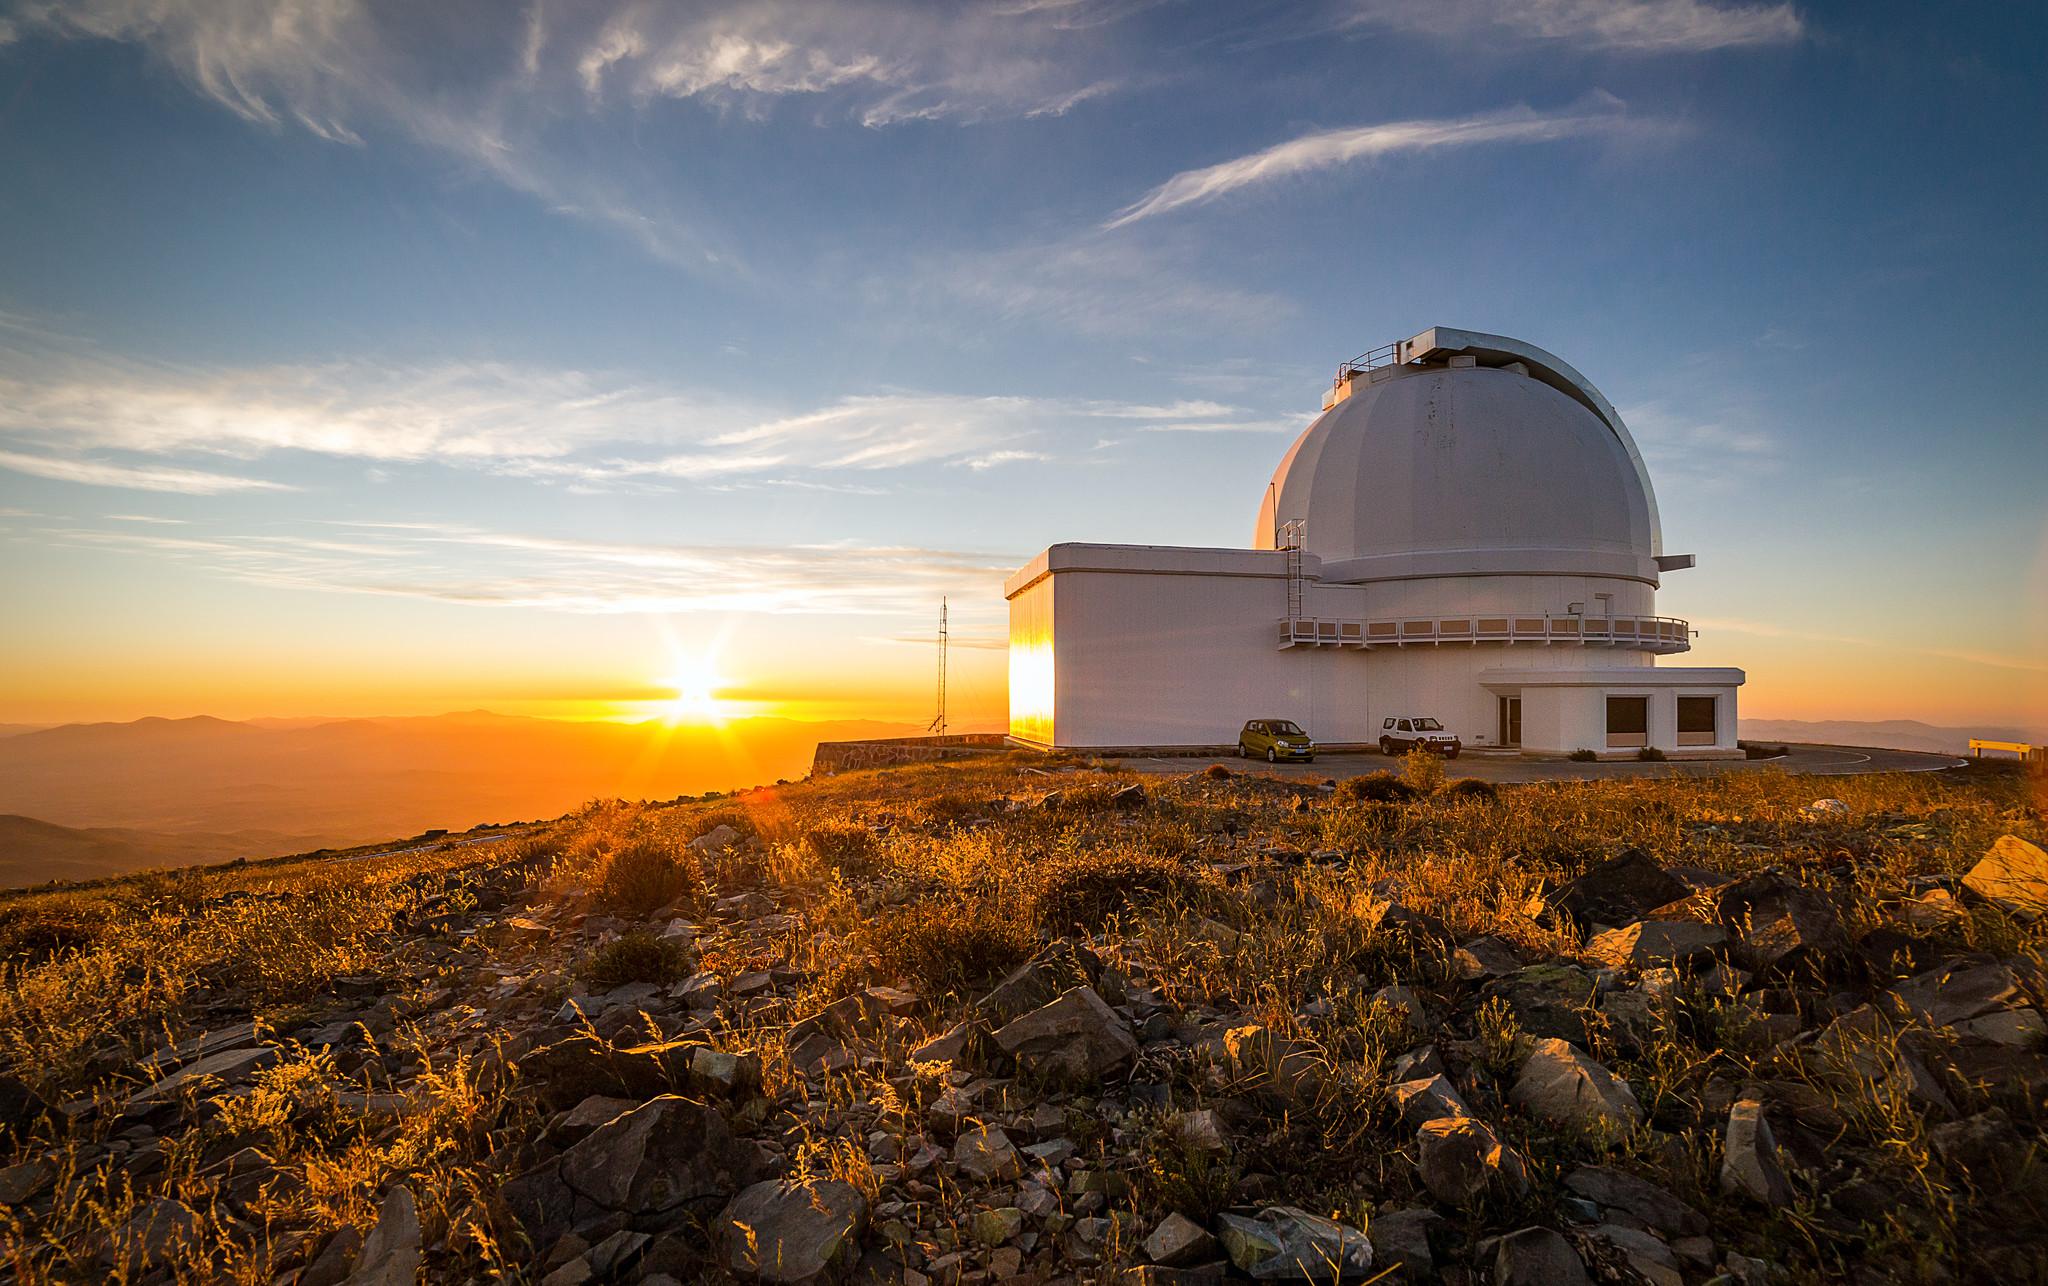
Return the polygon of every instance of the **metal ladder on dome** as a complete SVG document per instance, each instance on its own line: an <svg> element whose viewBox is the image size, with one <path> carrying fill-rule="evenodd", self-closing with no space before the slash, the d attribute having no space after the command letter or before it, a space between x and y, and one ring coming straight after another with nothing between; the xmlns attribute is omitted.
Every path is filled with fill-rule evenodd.
<svg viewBox="0 0 2048 1286"><path fill-rule="evenodd" d="M1305 594L1304 558L1306 538L1306 519L1294 519L1283 522L1278 533L1280 546L1287 554L1287 593L1290 638L1296 631L1298 622L1302 619Z"/></svg>

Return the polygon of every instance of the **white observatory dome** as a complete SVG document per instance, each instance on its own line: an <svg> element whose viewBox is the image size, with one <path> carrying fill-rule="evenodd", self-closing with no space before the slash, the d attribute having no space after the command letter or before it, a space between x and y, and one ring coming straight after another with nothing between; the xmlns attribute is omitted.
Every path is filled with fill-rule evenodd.
<svg viewBox="0 0 2048 1286"><path fill-rule="evenodd" d="M1441 575L1506 574L1621 575L1657 583L1660 542L1654 497L1626 429L1601 396L1561 362L1516 341L1439 329L1424 336L1495 341L1514 349L1355 370L1340 377L1334 403L1303 432L1280 462L1262 505L1254 546L1269 549L1284 543L1280 524L1304 519L1306 551L1321 558L1324 578L1342 581Z"/></svg>

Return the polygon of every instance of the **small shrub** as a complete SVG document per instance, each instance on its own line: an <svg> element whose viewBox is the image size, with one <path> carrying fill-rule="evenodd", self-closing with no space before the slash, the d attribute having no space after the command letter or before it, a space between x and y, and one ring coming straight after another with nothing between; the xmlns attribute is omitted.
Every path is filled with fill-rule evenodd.
<svg viewBox="0 0 2048 1286"><path fill-rule="evenodd" d="M1746 741L1737 743L1747 759L1756 760L1783 757L1790 753L1786 745L1771 745Z"/></svg>
<svg viewBox="0 0 2048 1286"><path fill-rule="evenodd" d="M1641 762L1665 762L1669 757L1661 748L1646 746L1638 751L1636 759Z"/></svg>
<svg viewBox="0 0 2048 1286"><path fill-rule="evenodd" d="M1462 778L1450 783L1445 789L1445 793L1457 797L1480 799L1496 803L1499 798L1499 791L1493 784L1476 778Z"/></svg>
<svg viewBox="0 0 2048 1286"><path fill-rule="evenodd" d="M1404 757L1402 765L1402 777L1420 794L1432 793L1444 784L1446 773L1443 759L1435 753L1419 747L1408 752Z"/></svg>
<svg viewBox="0 0 2048 1286"><path fill-rule="evenodd" d="M680 942L659 938L649 932L631 932L623 935L602 947L593 955L585 970L586 977L593 987L604 990L632 983L670 984L686 976L689 965L688 951Z"/></svg>
<svg viewBox="0 0 2048 1286"><path fill-rule="evenodd" d="M1174 900L1190 900L1209 890L1212 878L1175 859L1139 850L1109 853L1067 854L1046 860L1035 870L1036 886L1030 899L1034 921L1047 932L1064 933L1075 929L1094 932L1109 918L1126 908Z"/></svg>
<svg viewBox="0 0 2048 1286"><path fill-rule="evenodd" d="M607 910L628 915L645 915L679 900L694 906L703 899L703 881L694 856L688 849L664 838L642 837L629 841L611 852L597 887L598 900Z"/></svg>
<svg viewBox="0 0 2048 1286"><path fill-rule="evenodd" d="M1211 780L1219 781L1230 779L1233 775L1232 770L1224 764L1214 763L1203 770L1203 776Z"/></svg>
<svg viewBox="0 0 2048 1286"><path fill-rule="evenodd" d="M1593 749L1583 747L1574 750L1567 757L1570 762L1597 762L1599 757Z"/></svg>
<svg viewBox="0 0 2048 1286"><path fill-rule="evenodd" d="M1177 1212L1205 1226L1235 1202L1240 1173L1228 1155L1212 1152L1188 1136L1184 1115L1176 1113L1151 1120L1140 1141L1140 1153L1143 1166L1139 1182L1149 1202Z"/></svg>
<svg viewBox="0 0 2048 1286"><path fill-rule="evenodd" d="M812 855L848 879L862 878L873 874L876 870L875 837L867 826L856 823L836 821L821 824L808 829L803 836L803 843Z"/></svg>
<svg viewBox="0 0 2048 1286"><path fill-rule="evenodd" d="M1338 783L1333 796L1336 802L1346 804L1368 802L1397 803L1414 799L1418 793L1412 785L1388 771L1379 771L1343 780Z"/></svg>
<svg viewBox="0 0 2048 1286"><path fill-rule="evenodd" d="M881 974L915 984L927 997L968 991L1003 975L1028 959L1039 944L1028 923L1013 915L1002 915L986 905L928 899L882 921L871 922L860 935Z"/></svg>
<svg viewBox="0 0 2048 1286"><path fill-rule="evenodd" d="M921 800L914 807L915 822L927 830L946 830L955 828L966 822L987 815L989 811L989 801L986 796L967 792L947 792Z"/></svg>

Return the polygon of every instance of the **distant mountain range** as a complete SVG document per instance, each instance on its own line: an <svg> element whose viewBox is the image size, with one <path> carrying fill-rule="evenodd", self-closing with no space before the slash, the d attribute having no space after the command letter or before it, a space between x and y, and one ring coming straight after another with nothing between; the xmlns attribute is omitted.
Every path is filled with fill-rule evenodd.
<svg viewBox="0 0 2048 1286"><path fill-rule="evenodd" d="M817 741L912 735L920 729L876 721L808 722L770 718L732 720L720 725L578 722L504 716L479 711L431 717L245 722L206 717L69 725L0 735L0 815L15 815L0 826L0 882L15 883L378 841L437 827L459 830L481 823L558 816L595 797L666 798L798 778L807 772Z"/></svg>
<svg viewBox="0 0 2048 1286"><path fill-rule="evenodd" d="M1812 743L1965 754L1970 738L2031 742L2037 745L2048 741L2048 734L2009 727L1941 727L1914 720L1857 721L1839 720L1819 721L1748 719L1739 720L1740 736L1746 740Z"/></svg>

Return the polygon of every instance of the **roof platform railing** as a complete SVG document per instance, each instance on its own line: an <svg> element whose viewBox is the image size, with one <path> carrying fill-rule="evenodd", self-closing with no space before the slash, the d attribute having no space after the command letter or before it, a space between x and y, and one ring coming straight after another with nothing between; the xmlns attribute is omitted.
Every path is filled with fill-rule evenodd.
<svg viewBox="0 0 2048 1286"><path fill-rule="evenodd" d="M1279 622L1279 648L1307 647L1370 650L1380 647L1437 646L1448 644L1576 644L1669 654L1689 650L1694 632L1683 619L1654 616L1589 617L1570 615L1477 612L1448 616L1345 620L1292 616Z"/></svg>

